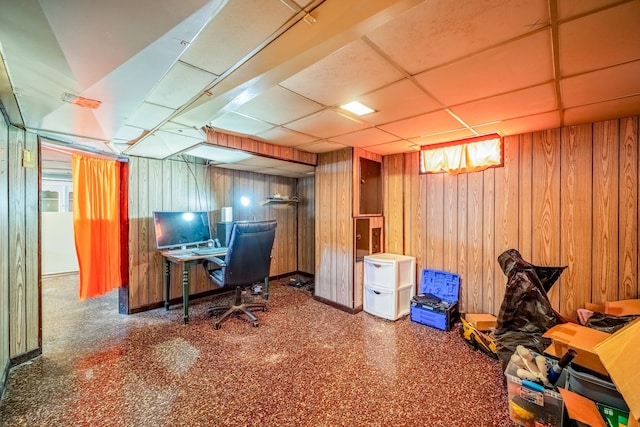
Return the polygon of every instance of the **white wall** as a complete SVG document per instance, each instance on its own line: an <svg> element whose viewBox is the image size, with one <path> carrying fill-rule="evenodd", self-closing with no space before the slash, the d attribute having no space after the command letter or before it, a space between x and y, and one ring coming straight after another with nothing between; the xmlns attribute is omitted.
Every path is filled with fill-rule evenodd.
<svg viewBox="0 0 640 427"><path fill-rule="evenodd" d="M41 238L42 250L42 275L71 272L77 272L79 268L75 248L73 226L73 216L72 212L42 212L42 234Z"/></svg>

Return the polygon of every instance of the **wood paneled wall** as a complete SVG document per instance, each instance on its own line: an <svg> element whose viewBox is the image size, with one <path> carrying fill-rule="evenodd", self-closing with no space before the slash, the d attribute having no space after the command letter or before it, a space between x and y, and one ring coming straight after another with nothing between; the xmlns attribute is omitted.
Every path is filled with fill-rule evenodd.
<svg viewBox="0 0 640 427"><path fill-rule="evenodd" d="M298 234L297 238L298 254L298 271L312 275L314 274L315 255L314 252L315 248L314 244L315 222L315 178L311 176L304 178L298 179L298 195L299 199L298 208Z"/></svg>
<svg viewBox="0 0 640 427"><path fill-rule="evenodd" d="M298 216L296 204L274 204L260 205L260 201L273 194L297 195L296 179L226 169L171 160L159 160L131 157L129 163L129 216L130 220L129 237L129 312L159 304L163 300L162 287L162 258L156 249L152 214L153 210L209 210L215 233L215 224L221 220L221 207L232 206L234 220L276 219L278 223L273 251L271 275L275 276L297 271L297 230ZM194 268L191 273L191 295L212 290L210 282L202 268ZM171 299L181 296L181 272L173 268ZM245 208L238 202L244 194L252 200L252 206Z"/></svg>
<svg viewBox="0 0 640 427"><path fill-rule="evenodd" d="M39 269L39 214L38 141L36 135L6 124L2 117L0 128L0 233L3 237L0 247L0 329L2 338L0 340L0 368L2 373L9 360L40 349L41 344L39 306L40 308ZM23 156L25 149L29 151L35 162L32 166L23 167Z"/></svg>
<svg viewBox="0 0 640 427"><path fill-rule="evenodd" d="M10 349L9 334L10 328L9 321L10 317L9 288L9 240L3 237L0 241L0 397L2 394L8 372L10 357ZM8 236L8 222L9 216L8 207L9 203L8 182L8 126L3 115L0 119L0 236Z"/></svg>
<svg viewBox="0 0 640 427"><path fill-rule="evenodd" d="M639 293L638 270L638 184L639 180L638 147L639 117L627 118L505 137L505 167L454 176L442 174L418 175L418 152L384 157L385 187L385 246L388 252L402 253L417 257L418 269L431 268L454 272L461 276L460 304L462 311L498 313L504 294L506 279L497 262L498 255L508 248L517 248L525 259L535 264L553 266L564 265L568 267L550 293L552 305L563 314L572 316L587 302L637 298Z"/></svg>
<svg viewBox="0 0 640 427"><path fill-rule="evenodd" d="M354 266L355 258L354 254L352 206L353 192L352 186L353 172L353 151L350 147L342 150L321 154L318 158L315 176L315 192L316 196L315 215L315 296L335 303L350 309L355 307L359 304L355 299L353 284Z"/></svg>

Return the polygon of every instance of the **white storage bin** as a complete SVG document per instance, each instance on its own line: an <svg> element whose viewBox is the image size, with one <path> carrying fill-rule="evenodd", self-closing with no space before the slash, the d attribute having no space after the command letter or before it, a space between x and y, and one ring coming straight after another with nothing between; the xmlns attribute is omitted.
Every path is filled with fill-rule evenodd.
<svg viewBox="0 0 640 427"><path fill-rule="evenodd" d="M410 310L410 301L414 294L414 286L410 284L401 287L397 289L391 289L384 287L378 287L365 284L364 295L363 310L368 313L390 320L395 320L408 314Z"/></svg>
<svg viewBox="0 0 640 427"><path fill-rule="evenodd" d="M415 280L416 262L414 257L402 255L386 253L380 253L382 254L368 255L364 257L364 284L389 289L397 289L406 285L410 285L415 286Z"/></svg>

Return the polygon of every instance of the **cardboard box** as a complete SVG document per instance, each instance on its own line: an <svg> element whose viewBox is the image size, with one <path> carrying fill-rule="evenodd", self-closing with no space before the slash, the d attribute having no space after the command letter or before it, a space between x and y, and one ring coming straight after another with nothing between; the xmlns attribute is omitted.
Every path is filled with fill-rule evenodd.
<svg viewBox="0 0 640 427"><path fill-rule="evenodd" d="M551 328L542 336L552 340L552 344L544 352L557 358L562 357L567 351L570 348L576 351L577 355L572 363L586 368L608 377L608 372L603 365L595 351L594 347L612 335L583 326L571 323L564 323Z"/></svg>
<svg viewBox="0 0 640 427"><path fill-rule="evenodd" d="M575 421L581 425L595 427L607 427L595 403L587 398L566 389L561 388L559 391L566 407L569 418Z"/></svg>
<svg viewBox="0 0 640 427"><path fill-rule="evenodd" d="M638 365L640 358L640 319L636 319L606 339L594 346L594 351L599 357L619 392L621 393L631 412L630 418L640 422L640 369L638 369Z"/></svg>
<svg viewBox="0 0 640 427"><path fill-rule="evenodd" d="M619 316L640 315L640 299L629 299L627 300L623 300L607 302L604 303L604 313L615 316Z"/></svg>
<svg viewBox="0 0 640 427"><path fill-rule="evenodd" d="M496 326L497 319L494 315L486 313L466 313L464 316L467 321L472 324L472 325L476 330L485 332L490 330Z"/></svg>
<svg viewBox="0 0 640 427"><path fill-rule="evenodd" d="M419 291L419 295L411 299L410 310L410 315L412 321L443 330L450 330L459 318L458 302L459 290L459 276L456 274L435 270L425 269L422 271ZM424 298L420 297L425 295L433 296L441 302L426 302Z"/></svg>

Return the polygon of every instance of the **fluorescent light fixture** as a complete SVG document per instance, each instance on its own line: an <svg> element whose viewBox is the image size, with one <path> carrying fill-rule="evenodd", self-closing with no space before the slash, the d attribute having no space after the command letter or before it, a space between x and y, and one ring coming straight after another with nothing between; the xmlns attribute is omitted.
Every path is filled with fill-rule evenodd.
<svg viewBox="0 0 640 427"><path fill-rule="evenodd" d="M64 93L62 97L62 101L77 105L81 107L93 109L97 109L101 105L101 101L86 98L69 93Z"/></svg>
<svg viewBox="0 0 640 427"><path fill-rule="evenodd" d="M374 112L374 110L369 107L366 106L357 101L353 101L349 103L344 105L341 105L340 108L344 109L353 113L359 116L365 115Z"/></svg>
<svg viewBox="0 0 640 427"><path fill-rule="evenodd" d="M246 196L242 196L240 199L241 205L244 207L248 207L251 203L251 202L250 198Z"/></svg>
<svg viewBox="0 0 640 427"><path fill-rule="evenodd" d="M251 154L238 150L224 148L214 145L206 143L202 143L191 148L183 152L182 154L187 154L196 157L202 158L213 161L215 163L235 163L253 156Z"/></svg>

